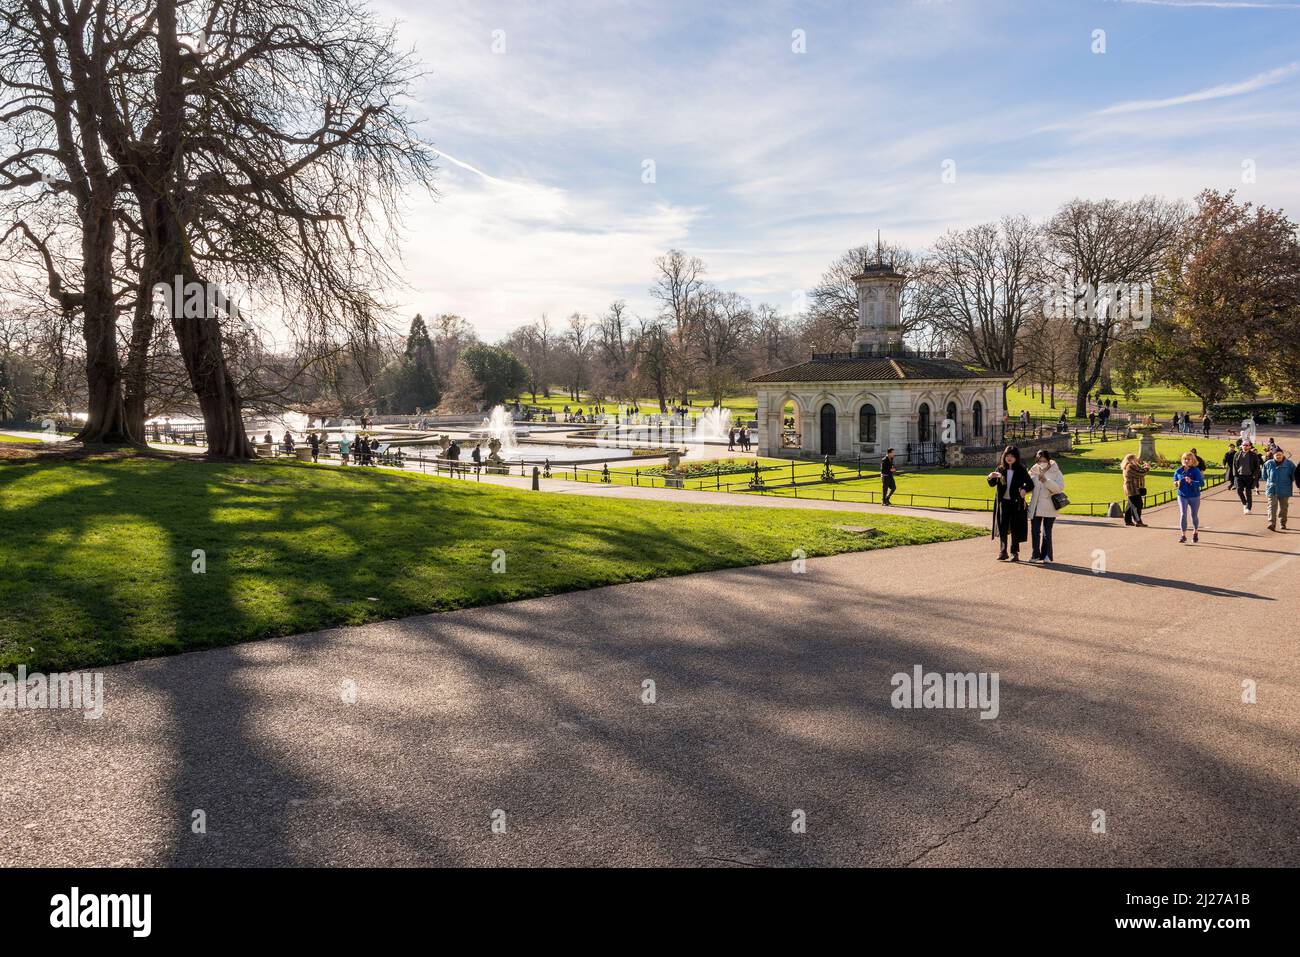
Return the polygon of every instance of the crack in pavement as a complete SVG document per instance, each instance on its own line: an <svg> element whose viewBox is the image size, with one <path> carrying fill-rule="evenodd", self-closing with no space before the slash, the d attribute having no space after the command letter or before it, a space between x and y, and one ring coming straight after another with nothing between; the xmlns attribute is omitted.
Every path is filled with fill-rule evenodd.
<svg viewBox="0 0 1300 957"><path fill-rule="evenodd" d="M984 811L976 817L962 824L953 830L943 835L939 842L928 847L918 855L904 862L902 866L909 867L918 862L934 851L946 845L951 839L983 821L1005 801L1026 789L1033 781L1032 776L995 801Z"/></svg>

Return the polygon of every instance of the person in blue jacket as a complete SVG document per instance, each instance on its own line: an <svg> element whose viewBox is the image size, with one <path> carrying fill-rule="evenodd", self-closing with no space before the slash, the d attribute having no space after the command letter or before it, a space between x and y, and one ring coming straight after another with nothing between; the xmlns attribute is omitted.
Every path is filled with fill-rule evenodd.
<svg viewBox="0 0 1300 957"><path fill-rule="evenodd" d="M1185 544L1189 515L1191 520L1193 544L1198 542L1200 493L1204 480L1202 471L1197 466L1197 457L1191 452L1185 452L1181 458L1182 465L1174 471L1173 480L1176 489L1179 506L1181 535L1179 541Z"/></svg>
<svg viewBox="0 0 1300 957"><path fill-rule="evenodd" d="M1266 484L1265 488L1268 504L1268 530L1275 531L1279 517L1282 530L1287 530L1288 507L1296 475L1296 467L1294 462L1288 459L1281 448L1277 448L1264 466L1263 473Z"/></svg>

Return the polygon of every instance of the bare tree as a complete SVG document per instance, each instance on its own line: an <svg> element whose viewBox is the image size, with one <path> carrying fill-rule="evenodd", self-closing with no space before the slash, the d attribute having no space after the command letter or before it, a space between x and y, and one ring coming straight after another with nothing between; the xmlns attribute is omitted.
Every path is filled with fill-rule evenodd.
<svg viewBox="0 0 1300 957"><path fill-rule="evenodd" d="M1101 290L1108 285L1152 283L1186 216L1185 205L1151 196L1132 201L1075 199L1065 204L1045 225L1046 255L1042 282L1065 292L1073 325L1075 350L1073 376L1076 392L1076 415L1087 414L1087 397L1102 374L1110 347L1133 332L1133 327L1120 316L1115 301L1101 296Z"/></svg>
<svg viewBox="0 0 1300 957"><path fill-rule="evenodd" d="M959 231L950 231L938 240L919 271L918 300L924 304L925 322L963 356L984 368L1016 374L1024 363L1017 352L1023 328L1041 311L1040 282L1041 241L1038 230L1026 217L1006 217L999 223L984 224Z"/></svg>
<svg viewBox="0 0 1300 957"><path fill-rule="evenodd" d="M711 396L715 405L720 405L724 395L738 384L745 357L743 353L752 334L754 319L752 307L748 301L735 293L707 289L696 299L695 312L691 325L691 347L697 360L695 367L701 383Z"/></svg>
<svg viewBox="0 0 1300 957"><path fill-rule="evenodd" d="M594 333L589 319L575 311L568 319L568 329L563 339L568 351L569 365L569 393L574 402L581 401L581 393L588 383L588 372L594 347Z"/></svg>
<svg viewBox="0 0 1300 957"><path fill-rule="evenodd" d="M602 392L621 401L630 401L636 398L633 386L633 355L635 348L635 336L627 310L626 302L620 299L611 303L605 314L598 322L595 335L597 364Z"/></svg>
<svg viewBox="0 0 1300 957"><path fill-rule="evenodd" d="M0 231L0 246L11 238L25 240L45 274L46 292L66 316L80 316L84 343L88 417L79 437L86 442L128 443L142 438L131 433L126 417L116 331L117 313L113 259L117 236L117 197L122 185L121 175L103 149L103 129L94 104L103 94L103 69L109 37L106 8L100 3L42 3L37 0L3 0L0 4L0 164L0 193L7 194L6 211L12 223ZM59 261L60 230L75 231L80 254L75 260ZM72 200L71 209L45 219L43 228L35 222L38 204L57 205L64 195ZM26 191L38 186L35 197Z"/></svg>
<svg viewBox="0 0 1300 957"><path fill-rule="evenodd" d="M657 277L650 291L651 296L660 302L662 316L671 322L675 340L673 354L684 365L672 370L681 387L681 398L684 405L687 401L690 382L690 369L686 363L689 357L687 346L696 299L704 290L706 268L702 260L677 249L670 249L666 255L656 258Z"/></svg>
<svg viewBox="0 0 1300 957"><path fill-rule="evenodd" d="M662 319L642 319L635 349L636 377L640 387L656 397L661 412L668 412L668 400L672 386L674 362L674 338Z"/></svg>

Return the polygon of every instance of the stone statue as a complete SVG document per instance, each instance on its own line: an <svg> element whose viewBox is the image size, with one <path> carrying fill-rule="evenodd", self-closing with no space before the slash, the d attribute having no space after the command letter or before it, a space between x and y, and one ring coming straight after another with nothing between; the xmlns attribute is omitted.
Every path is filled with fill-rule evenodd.
<svg viewBox="0 0 1300 957"><path fill-rule="evenodd" d="M488 460L494 464L503 462L499 454L502 443L499 438L493 437L488 442L489 453Z"/></svg>

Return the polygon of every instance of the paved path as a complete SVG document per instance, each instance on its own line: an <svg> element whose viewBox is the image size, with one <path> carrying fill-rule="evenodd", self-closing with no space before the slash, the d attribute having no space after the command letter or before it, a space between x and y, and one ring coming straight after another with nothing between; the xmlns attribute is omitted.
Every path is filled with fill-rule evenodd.
<svg viewBox="0 0 1300 957"><path fill-rule="evenodd" d="M986 539L810 560L802 576L786 564L689 576L287 638L107 669L107 716L94 722L66 712L0 713L0 864L677 865L1300 865L1300 656L1296 655L1300 533L1272 534L1222 493L1204 503L1207 531L1198 547L1176 545L1171 510L1152 513L1150 530L1075 520L1058 527L1058 566L998 564ZM919 664L927 670L999 672L1000 715L987 721L971 710L894 710L890 676ZM1258 703L1242 704L1242 681L1256 682ZM490 814L505 811L506 833L493 835ZM791 832L792 812L806 813L807 833ZM655 681L657 703L641 703L644 681ZM195 810L206 813L206 835L191 832ZM1093 811L1105 812L1106 833L1092 833ZM345 682L356 682L356 703L343 701Z"/></svg>

